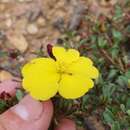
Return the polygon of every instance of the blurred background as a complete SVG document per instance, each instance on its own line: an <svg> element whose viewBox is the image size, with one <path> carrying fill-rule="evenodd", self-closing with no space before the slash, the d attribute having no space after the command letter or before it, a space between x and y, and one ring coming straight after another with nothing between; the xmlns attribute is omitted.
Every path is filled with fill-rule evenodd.
<svg viewBox="0 0 130 130"><path fill-rule="evenodd" d="M0 81L2 81L13 76L21 77L20 68L21 70L22 65L31 59L43 56L48 56L46 49L48 43L49 44L63 46L66 48L74 48L79 50L81 54L91 58L100 71L100 77L95 81L95 86L91 91L81 98L77 100L66 100L60 97L53 98L53 102L55 106L54 126L61 114L69 117L75 120L80 130L130 130L130 0L0 0ZM0 95L0 114L21 99L24 94L23 90L18 90L15 99L11 97L6 100L7 94Z"/></svg>

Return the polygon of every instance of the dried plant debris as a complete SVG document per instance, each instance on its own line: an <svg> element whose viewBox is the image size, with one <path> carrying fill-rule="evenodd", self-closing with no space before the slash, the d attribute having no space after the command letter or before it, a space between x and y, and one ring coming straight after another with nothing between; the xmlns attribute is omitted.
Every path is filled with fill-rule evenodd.
<svg viewBox="0 0 130 130"><path fill-rule="evenodd" d="M84 121L85 128L88 130L105 130L105 128L101 122L102 121L98 121L98 119L96 117L92 116L90 117L86 117Z"/></svg>

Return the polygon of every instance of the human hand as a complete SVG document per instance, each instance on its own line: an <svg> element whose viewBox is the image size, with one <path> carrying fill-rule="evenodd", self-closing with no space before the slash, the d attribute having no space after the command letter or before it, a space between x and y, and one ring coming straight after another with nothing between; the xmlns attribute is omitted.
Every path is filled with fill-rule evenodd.
<svg viewBox="0 0 130 130"><path fill-rule="evenodd" d="M16 105L12 107L8 110L2 114L0 116L0 130L48 130L53 114L53 105L51 101L46 101L42 103L33 99L31 96L27 95ZM20 86L18 82L10 80L6 80L8 81L2 81L4 82L0 83L0 95L3 91L7 92L13 96L15 93L16 88L17 88ZM76 128L75 124L72 120L66 119L62 119L59 124L57 128L54 130L76 130Z"/></svg>

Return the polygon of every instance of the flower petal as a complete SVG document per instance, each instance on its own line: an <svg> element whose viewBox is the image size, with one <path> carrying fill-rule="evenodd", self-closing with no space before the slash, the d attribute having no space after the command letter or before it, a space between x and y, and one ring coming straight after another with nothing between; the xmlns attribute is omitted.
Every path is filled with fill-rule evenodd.
<svg viewBox="0 0 130 130"><path fill-rule="evenodd" d="M36 99L40 100L44 101L42 100L47 100L54 96L57 92L59 87L58 83L59 79L60 76L58 74L46 73L38 73L36 74L37 73L33 74L31 75L33 76L29 75L31 76L27 76L23 79L23 83L22 84L25 90L28 91L31 95L33 97Z"/></svg>
<svg viewBox="0 0 130 130"><path fill-rule="evenodd" d="M24 66L22 70L23 76L23 87L35 98L41 100L46 100L52 97L57 93L58 87L58 82L60 78L60 76L57 72L56 74L56 64L54 60L47 58L38 58L33 60L29 63Z"/></svg>
<svg viewBox="0 0 130 130"><path fill-rule="evenodd" d="M86 72L89 76L89 77L93 79L97 79L99 76L99 72L97 68L93 66L92 67L86 70Z"/></svg>
<svg viewBox="0 0 130 130"><path fill-rule="evenodd" d="M75 62L69 66L68 71L72 73L73 74L77 74L86 76L90 78L96 79L98 77L99 73L96 67L93 66L93 63L91 59L85 57L81 57L76 61L78 62Z"/></svg>
<svg viewBox="0 0 130 130"><path fill-rule="evenodd" d="M77 60L79 57L79 52L77 50L73 49L65 50L64 48L60 47L53 47L52 52L53 50L53 55L55 56L57 61L58 61L66 63L70 63Z"/></svg>
<svg viewBox="0 0 130 130"><path fill-rule="evenodd" d="M60 83L59 90L59 94L65 98L69 99L73 99L78 98L82 96L87 92L88 92L89 89L93 87L94 84L92 80L88 78L82 77L84 76L74 75L63 75L61 80Z"/></svg>
<svg viewBox="0 0 130 130"><path fill-rule="evenodd" d="M66 54L66 50L62 47L53 47L52 50L52 52L56 59L57 60L63 59L64 55Z"/></svg>
<svg viewBox="0 0 130 130"><path fill-rule="evenodd" d="M49 58L38 58L31 60L31 61L23 66L22 71L22 75L25 76L29 74L33 75L31 74L35 73L38 73L42 71L43 72L56 72L56 63L53 59Z"/></svg>
<svg viewBox="0 0 130 130"><path fill-rule="evenodd" d="M78 51L74 49L69 49L66 53L66 59L65 60L69 62L69 61L73 61L71 62L76 61L78 60L80 55Z"/></svg>

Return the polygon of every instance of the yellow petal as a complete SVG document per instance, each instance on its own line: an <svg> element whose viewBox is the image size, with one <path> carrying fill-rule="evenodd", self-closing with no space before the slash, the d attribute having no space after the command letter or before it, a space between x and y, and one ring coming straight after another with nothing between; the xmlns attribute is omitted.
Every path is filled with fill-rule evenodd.
<svg viewBox="0 0 130 130"><path fill-rule="evenodd" d="M23 85L24 89L30 93L34 98L41 100L47 100L52 97L57 93L58 87L58 82L60 78L60 76L57 72L56 74L56 65L54 60L47 58L39 58L32 60L32 61L24 66L22 70L23 77L24 77L22 85Z"/></svg>
<svg viewBox="0 0 130 130"><path fill-rule="evenodd" d="M69 62L71 61L74 62L72 61L77 61L78 60L80 55L78 51L74 49L69 49L66 53L65 61Z"/></svg>
<svg viewBox="0 0 130 130"><path fill-rule="evenodd" d="M66 54L66 50L62 47L53 47L52 50L53 55L55 56L56 60L60 60L63 59L64 55Z"/></svg>
<svg viewBox="0 0 130 130"><path fill-rule="evenodd" d="M50 58L38 58L31 60L31 61L23 66L22 71L22 75L24 76L29 74L33 74L33 73L37 72L37 73L42 71L43 72L56 72L56 64L54 60Z"/></svg>
<svg viewBox="0 0 130 130"><path fill-rule="evenodd" d="M55 56L57 61L58 61L66 63L70 63L77 60L79 57L79 52L77 50L73 49L65 50L64 48L60 47L53 47L52 52L53 50L53 55Z"/></svg>
<svg viewBox="0 0 130 130"><path fill-rule="evenodd" d="M82 96L87 92L88 92L89 89L93 87L94 84L92 80L88 78L83 77L78 75L63 75L61 80L60 83L59 90L59 94L65 98L70 99L74 99L78 98Z"/></svg>
<svg viewBox="0 0 130 130"><path fill-rule="evenodd" d="M89 77L90 78L96 79L98 77L99 73L96 67L93 66L93 63L91 59L85 57L81 57L76 61L78 62L75 62L69 66L68 71L69 72L70 72L77 75L77 74Z"/></svg>
<svg viewBox="0 0 130 130"><path fill-rule="evenodd" d="M97 79L99 76L99 72L97 68L93 66L92 67L86 70L86 72L89 76L89 77L93 79Z"/></svg>
<svg viewBox="0 0 130 130"><path fill-rule="evenodd" d="M58 86L58 82L60 77L58 74L48 73L34 73L34 74L26 76L23 80L23 83L22 84L24 89L31 94L31 96L35 98L35 99L42 100L47 100L54 96L57 93L59 85Z"/></svg>

